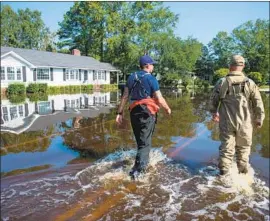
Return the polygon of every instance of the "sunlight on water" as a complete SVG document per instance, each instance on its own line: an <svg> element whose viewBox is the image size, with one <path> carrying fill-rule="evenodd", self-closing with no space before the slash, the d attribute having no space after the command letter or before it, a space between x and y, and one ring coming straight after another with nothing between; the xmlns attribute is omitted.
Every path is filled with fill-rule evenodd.
<svg viewBox="0 0 270 221"><path fill-rule="evenodd" d="M71 212L63 213L63 217L73 218L73 220L81 220L80 216L87 220L150 220L176 220L214 220L218 219L227 220L247 220L256 217L260 220L269 220L269 202L268 198L269 188L258 177L251 166L247 175L239 175L235 162L231 170L233 183L232 188L225 188L218 181L219 171L215 165L203 167L196 173L190 171L187 167L168 158L159 148L150 150L150 164L153 168L142 177L132 182L128 174L133 165L137 150L122 150L111 154L73 175L66 175L33 180L12 185L7 189L3 189L1 193L1 203L8 209L16 209L16 213L27 216L30 212L20 207L20 202L25 199L31 205L39 200L39 207L34 208L36 212L44 213L44 209L54 207L58 205L70 205ZM74 216L81 210L83 215ZM3 218L8 219L8 214L4 214Z"/></svg>

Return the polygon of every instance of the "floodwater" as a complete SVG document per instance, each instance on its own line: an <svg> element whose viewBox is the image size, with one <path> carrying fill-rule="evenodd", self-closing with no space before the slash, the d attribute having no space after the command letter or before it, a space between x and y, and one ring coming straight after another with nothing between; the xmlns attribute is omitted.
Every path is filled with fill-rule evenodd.
<svg viewBox="0 0 270 221"><path fill-rule="evenodd" d="M48 96L47 100L32 102L28 100L20 104L13 104L6 100L2 101L1 146L1 220L40 220L75 220L113 220L213 220L269 220L269 94L262 94L267 117L262 128L254 131L253 144L248 175L238 175L235 162L232 167L233 185L230 189L222 186L216 176L218 172L217 166L219 141L218 134L218 125L212 122L207 109L209 98L209 92L163 92L173 110L170 118L160 111L153 139L153 147L150 153L150 170L135 181L130 180L128 173L133 164L136 153L136 146L126 111L124 124L119 128L115 123L115 107L120 95L115 92Z"/></svg>

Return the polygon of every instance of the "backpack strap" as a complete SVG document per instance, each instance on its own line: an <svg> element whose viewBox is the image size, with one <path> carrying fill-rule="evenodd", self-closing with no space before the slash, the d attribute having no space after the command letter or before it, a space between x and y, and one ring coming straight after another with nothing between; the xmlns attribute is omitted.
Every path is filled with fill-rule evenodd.
<svg viewBox="0 0 270 221"><path fill-rule="evenodd" d="M226 79L221 86L220 91L220 99L224 99L226 96L227 95L234 95L243 93L247 99L249 99L250 93L249 80L246 76L243 81L239 82L233 82L230 76L226 76Z"/></svg>
<svg viewBox="0 0 270 221"><path fill-rule="evenodd" d="M142 85L142 80L147 74L142 75L142 77L140 78L138 77L137 72L134 73L135 79L134 77L134 82L131 89L129 95L130 93L130 97L133 92L135 88L138 84L140 84L143 90L145 97L149 97L147 92L143 84ZM140 94L141 96L141 93Z"/></svg>

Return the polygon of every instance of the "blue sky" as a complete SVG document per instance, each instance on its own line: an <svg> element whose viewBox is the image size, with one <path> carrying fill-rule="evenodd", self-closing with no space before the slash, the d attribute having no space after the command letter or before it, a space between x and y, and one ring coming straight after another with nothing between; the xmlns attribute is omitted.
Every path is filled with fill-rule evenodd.
<svg viewBox="0 0 270 221"><path fill-rule="evenodd" d="M175 33L178 36L185 39L189 36L196 38L204 44L208 44L216 35L220 31L225 31L229 33L235 28L249 20L264 19L269 19L269 2L164 2L164 5L170 7L171 11L179 15L179 21ZM29 8L33 10L35 9L42 12L42 18L46 25L52 31L56 31L58 28L58 22L62 21L64 15L74 3L72 2L2 2L2 4L8 4L15 10Z"/></svg>

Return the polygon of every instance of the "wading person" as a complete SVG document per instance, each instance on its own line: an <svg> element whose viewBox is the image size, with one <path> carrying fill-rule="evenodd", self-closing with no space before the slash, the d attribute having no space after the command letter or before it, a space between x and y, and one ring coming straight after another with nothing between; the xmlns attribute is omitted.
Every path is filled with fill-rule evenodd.
<svg viewBox="0 0 270 221"><path fill-rule="evenodd" d="M127 81L121 101L118 110L116 120L117 124L121 124L123 119L123 110L126 103L129 99L130 106L129 107L131 124L135 137L137 144L137 153L134 166L130 172L130 176L134 179L136 175L146 170L149 162L149 154L151 146L152 139L152 135L154 131L156 120L158 110L160 106L164 108L167 114L171 114L171 110L167 104L160 91L158 82L155 77L151 74L153 71L155 62L149 55L143 55L139 61L141 70L130 75Z"/></svg>
<svg viewBox="0 0 270 221"><path fill-rule="evenodd" d="M229 67L230 71L226 77L219 79L214 89L211 99L212 106L210 110L214 121L219 122L220 136L221 144L219 154L219 162L220 176L221 180L231 186L231 178L229 173L234 155L236 153L236 161L239 173L245 174L248 172L249 158L251 148L252 140L253 124L257 129L262 126L264 118L264 108L260 93L255 83L244 75L243 70L245 66L245 61L243 57L239 55L235 55L231 57Z"/></svg>

